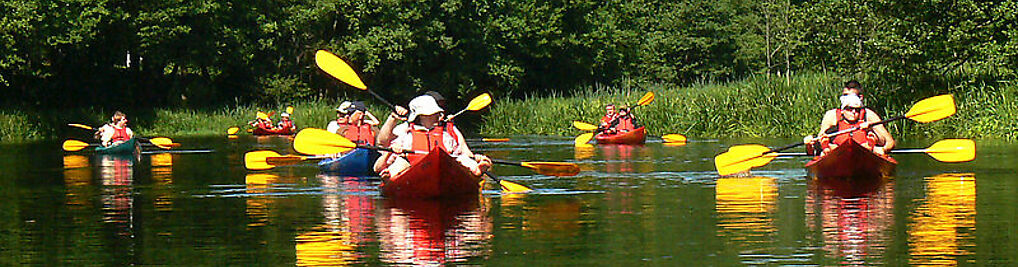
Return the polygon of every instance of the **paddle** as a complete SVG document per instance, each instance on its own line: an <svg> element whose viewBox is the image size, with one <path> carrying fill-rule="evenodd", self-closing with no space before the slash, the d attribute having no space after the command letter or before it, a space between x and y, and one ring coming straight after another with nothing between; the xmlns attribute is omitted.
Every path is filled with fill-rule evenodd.
<svg viewBox="0 0 1018 267"><path fill-rule="evenodd" d="M667 134L659 137L666 143L684 143L687 141L686 137L680 134ZM594 131L600 128L591 124L579 121L573 121L572 123L575 128L585 131ZM590 133L588 136L586 133L578 136L574 142L574 144L586 144L593 137L594 133Z"/></svg>
<svg viewBox="0 0 1018 267"><path fill-rule="evenodd" d="M539 174L553 176L575 176L581 171L576 163L552 162L520 162L492 159L492 162L498 164L518 166L527 168L533 170Z"/></svg>
<svg viewBox="0 0 1018 267"><path fill-rule="evenodd" d="M366 91L391 108L395 110L395 106L368 88L361 80L351 66L337 56L325 50L317 50L315 57L316 65L325 72L331 76L349 85L361 90Z"/></svg>
<svg viewBox="0 0 1018 267"><path fill-rule="evenodd" d="M227 134L230 135L234 135L239 132L240 128L235 126L234 126L227 129Z"/></svg>
<svg viewBox="0 0 1018 267"><path fill-rule="evenodd" d="M607 129L577 121L572 122L575 127L584 131L593 131L593 133L589 135L585 134L578 135L574 140L574 144L585 144L589 142L593 137L595 135ZM641 97L637 103L633 108L650 104L655 98L654 92L647 92ZM613 124L617 119L612 119ZM684 136L682 140L685 140Z"/></svg>
<svg viewBox="0 0 1018 267"><path fill-rule="evenodd" d="M482 141L485 142L508 142L511 140L508 138L482 138Z"/></svg>
<svg viewBox="0 0 1018 267"><path fill-rule="evenodd" d="M174 143L171 139L164 137L149 138L135 137L140 140L149 142L151 144L163 149L169 149L180 146L182 145L178 143ZM87 125L81 124L71 123L66 125L73 127L88 130L95 131L95 128ZM85 147L82 147L72 151L80 150Z"/></svg>
<svg viewBox="0 0 1018 267"><path fill-rule="evenodd" d="M801 142L774 149L769 149L762 145L739 145L731 147L728 151L715 157L715 164L720 176L724 176L747 171L752 168L766 165L774 158L772 154L806 144ZM941 95L925 99L918 102L904 115L872 123L871 126L879 125L906 118L922 123L936 121L953 115L956 111L953 95ZM835 136L857 130L857 127L832 133L821 136L831 138Z"/></svg>
<svg viewBox="0 0 1018 267"><path fill-rule="evenodd" d="M491 97L489 93L484 93L474 98L468 103L467 107L460 111L454 114L447 117L446 120L451 120L457 116L467 111L477 111L482 109L488 106L492 101Z"/></svg>

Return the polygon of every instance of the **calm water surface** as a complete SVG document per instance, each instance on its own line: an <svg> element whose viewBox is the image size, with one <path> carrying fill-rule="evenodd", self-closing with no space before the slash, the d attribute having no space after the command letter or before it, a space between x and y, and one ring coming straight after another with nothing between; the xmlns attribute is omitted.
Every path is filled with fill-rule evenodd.
<svg viewBox="0 0 1018 267"><path fill-rule="evenodd" d="M238 139L214 138L180 139L184 149L212 148L215 154L150 154L139 159L61 152L57 142L0 147L0 265L347 265L466 264L503 265L896 265L1018 265L1018 187L1016 145L980 143L976 162L956 164L941 163L921 154L898 155L897 177L871 182L814 181L802 167L806 158L780 158L744 178L717 178L712 157L734 143L760 143L775 147L795 140L742 140L698 141L686 145L604 146L576 150L565 138L519 137L508 143L471 142L474 149L500 159L578 162L584 170L576 177L549 177L511 166L497 166L495 172L505 178L538 189L531 195L501 195L491 183L481 196L449 201L396 201L379 195L377 179L334 176L320 173L313 162L258 172L244 170L242 153L262 148L292 154L287 138L256 138L244 136ZM926 147L935 140L908 141L900 147Z"/></svg>

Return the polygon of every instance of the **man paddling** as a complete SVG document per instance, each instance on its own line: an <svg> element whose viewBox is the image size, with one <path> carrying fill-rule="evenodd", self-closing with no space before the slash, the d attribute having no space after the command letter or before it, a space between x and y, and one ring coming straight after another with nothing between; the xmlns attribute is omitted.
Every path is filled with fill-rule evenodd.
<svg viewBox="0 0 1018 267"><path fill-rule="evenodd" d="M874 122L880 121L880 117L864 106L862 100L857 94L858 82L850 81L846 86L844 93L839 99L841 103L840 108L831 110L826 113L821 125L820 139L809 136L803 139L807 146L807 152L815 154L817 148L823 149L820 155L824 155L849 139L853 139L858 143L878 154L882 155L893 148L895 142L883 125L869 126ZM824 137L825 134L832 133L853 128L859 128L854 131L836 136L832 139Z"/></svg>
<svg viewBox="0 0 1018 267"><path fill-rule="evenodd" d="M112 117L110 122L99 128L95 134L95 138L99 140L104 147L108 147L119 144L134 138L134 134L132 130L126 126L128 121L126 115L120 111L116 111Z"/></svg>
<svg viewBox="0 0 1018 267"><path fill-rule="evenodd" d="M609 104L605 106L605 114L601 119L600 124L600 128L605 129L606 129L610 128L610 124L615 117L616 116L614 104Z"/></svg>
<svg viewBox="0 0 1018 267"><path fill-rule="evenodd" d="M327 128L328 131L341 135L359 144L375 145L376 138L378 119L368 112L363 102L354 102L344 101L337 110L337 120L330 122Z"/></svg>
<svg viewBox="0 0 1018 267"><path fill-rule="evenodd" d="M294 123L290 118L290 114L285 112L284 111L281 115L281 119L277 125L277 129L281 130L285 130L292 133L292 132L296 132L296 127Z"/></svg>
<svg viewBox="0 0 1018 267"><path fill-rule="evenodd" d="M461 133L456 127L443 121L444 111L431 95L423 95L415 98L409 104L410 112L407 122L393 127L392 134L396 136L389 145L396 153L383 152L375 164L374 169L383 178L395 177L408 168L412 159L423 156L409 151L429 151L433 146L440 145L454 158L461 164L466 167L475 175L480 175L491 167L492 161L485 156L472 153ZM399 155L405 151L411 152L404 155ZM396 116L390 116L391 120Z"/></svg>

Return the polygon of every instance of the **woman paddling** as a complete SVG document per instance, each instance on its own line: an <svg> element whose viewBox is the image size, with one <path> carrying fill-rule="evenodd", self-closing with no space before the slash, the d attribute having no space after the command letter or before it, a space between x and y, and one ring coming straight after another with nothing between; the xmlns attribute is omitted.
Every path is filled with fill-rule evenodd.
<svg viewBox="0 0 1018 267"><path fill-rule="evenodd" d="M807 145L807 152L811 154L820 154L816 151L823 149L824 145L817 145L816 142L827 142L830 140L821 140L823 135L846 129L838 126L846 123L845 118L851 116L854 118L859 117L857 122L855 118L850 124L872 133L874 142L870 142L868 148L872 148L873 152L882 155L894 148L896 142L883 125L869 126L872 123L881 121L881 117L872 110L864 106L862 101L864 96L864 92L860 83L854 80L846 82L839 99L841 102L841 108L837 109L828 110L823 117L817 139L812 136L808 136L803 140ZM835 144L840 144L840 142L835 142Z"/></svg>
<svg viewBox="0 0 1018 267"><path fill-rule="evenodd" d="M128 121L125 114L117 110L111 118L111 122L106 124L98 129L94 136L105 147L113 146L127 141L135 137L132 130L126 126Z"/></svg>
<svg viewBox="0 0 1018 267"><path fill-rule="evenodd" d="M409 114L408 121L392 128L391 132L395 137L388 146L396 153L383 152L376 163L374 169L384 179L397 176L410 166L410 161L424 154L413 153L429 151L435 146L440 146L461 164L467 168L475 175L479 176L491 167L491 160L485 156L472 153L461 133L455 126L443 121L444 111L431 95L423 95L415 98L409 104ZM395 115L391 115L389 120L394 119ZM405 155L401 152L410 152Z"/></svg>

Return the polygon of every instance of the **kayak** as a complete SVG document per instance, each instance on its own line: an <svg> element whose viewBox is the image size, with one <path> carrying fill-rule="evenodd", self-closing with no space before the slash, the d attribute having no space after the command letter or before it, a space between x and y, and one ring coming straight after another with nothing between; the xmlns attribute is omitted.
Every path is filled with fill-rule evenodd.
<svg viewBox="0 0 1018 267"><path fill-rule="evenodd" d="M390 197L401 198L448 198L479 194L481 177L473 175L468 169L454 159L441 146L436 146L425 156L409 163L411 164L403 173L382 182L382 194Z"/></svg>
<svg viewBox="0 0 1018 267"><path fill-rule="evenodd" d="M257 127L253 129L252 134L255 135L290 135L295 134L292 130L288 129L274 129L276 128L268 129L260 127Z"/></svg>
<svg viewBox="0 0 1018 267"><path fill-rule="evenodd" d="M336 158L329 158L321 160L318 164L319 168L324 172L334 173L346 176L355 176L360 177L377 175L372 170L374 162L380 156L377 151L368 149L358 148Z"/></svg>
<svg viewBox="0 0 1018 267"><path fill-rule="evenodd" d="M831 151L822 157L818 156L804 166L814 175L819 178L836 178L869 179L885 177L893 175L897 162L892 158L888 156L875 154L852 139L848 140Z"/></svg>
<svg viewBox="0 0 1018 267"><path fill-rule="evenodd" d="M625 132L620 132L613 134L600 133L594 137L599 144L641 144L645 143L646 138L645 127L640 127L631 131Z"/></svg>
<svg viewBox="0 0 1018 267"><path fill-rule="evenodd" d="M131 154L135 154L140 153L141 150L136 138L133 138L126 141L108 147L98 146L95 150L97 154L118 154L122 155Z"/></svg>

